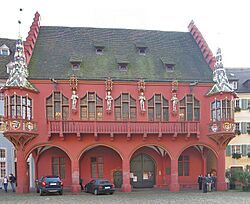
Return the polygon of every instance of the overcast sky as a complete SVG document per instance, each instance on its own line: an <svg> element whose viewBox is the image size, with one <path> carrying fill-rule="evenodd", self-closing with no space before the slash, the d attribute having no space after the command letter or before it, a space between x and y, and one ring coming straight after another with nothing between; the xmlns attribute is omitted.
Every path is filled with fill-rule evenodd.
<svg viewBox="0 0 250 204"><path fill-rule="evenodd" d="M115 28L142 29L168 31L188 31L187 27L191 20L193 20L207 42L214 55L218 47L222 48L223 63L225 67L250 67L250 0L244 0L174 0L85 0L69 0L65 1L59 0L2 0L1 5L0 38L7 38L16 39L18 35L18 20L22 20L21 29L21 34L25 39L32 23L35 12L38 11L41 16L41 25L52 26L91 27ZM18 8L23 8L21 14Z"/></svg>

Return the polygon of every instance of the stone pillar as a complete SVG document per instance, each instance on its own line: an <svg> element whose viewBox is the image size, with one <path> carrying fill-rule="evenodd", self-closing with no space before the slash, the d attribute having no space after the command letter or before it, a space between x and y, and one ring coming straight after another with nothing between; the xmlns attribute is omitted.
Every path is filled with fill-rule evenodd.
<svg viewBox="0 0 250 204"><path fill-rule="evenodd" d="M174 158L172 158L171 161L171 175L170 190L172 192L179 192L180 190L180 186L178 182L178 159Z"/></svg>
<svg viewBox="0 0 250 204"><path fill-rule="evenodd" d="M202 174L204 177L207 173L207 157L206 156L202 156Z"/></svg>
<svg viewBox="0 0 250 204"><path fill-rule="evenodd" d="M126 157L125 156L122 162L122 179L123 177L122 190L124 192L131 192L130 176L130 162L128 158Z"/></svg>
<svg viewBox="0 0 250 204"><path fill-rule="evenodd" d="M28 193L29 191L29 187L28 183L29 179L28 178L28 174L27 161L26 161L24 152L21 150L17 150L16 154L17 158L17 170L16 174L17 178L17 185L16 192L19 193Z"/></svg>
<svg viewBox="0 0 250 204"><path fill-rule="evenodd" d="M227 189L227 185L225 181L225 147L221 147L218 153L217 166L217 190L222 191L222 190L226 190Z"/></svg>
<svg viewBox="0 0 250 204"><path fill-rule="evenodd" d="M81 192L81 188L79 182L80 177L79 176L79 163L78 159L74 159L72 160L71 161L71 168L72 178L72 182L71 189L72 193L79 193Z"/></svg>

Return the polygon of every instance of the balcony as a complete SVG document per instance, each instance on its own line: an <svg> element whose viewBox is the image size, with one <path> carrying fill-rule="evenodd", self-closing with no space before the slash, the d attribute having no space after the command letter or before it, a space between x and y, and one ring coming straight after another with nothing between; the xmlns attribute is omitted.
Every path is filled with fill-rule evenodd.
<svg viewBox="0 0 250 204"><path fill-rule="evenodd" d="M64 136L64 134L76 134L79 139L81 134L94 134L95 137L98 137L99 134L109 134L112 139L115 134L126 134L128 139L131 137L131 134L142 134L144 139L146 138L148 134L156 134L160 139L163 134L168 135L172 135L173 139L177 137L177 135L185 135L188 139L192 134L199 138L199 122L155 122L134 122L128 121L124 122L118 121L60 121L48 121L48 128L49 138L54 134L58 134L62 139Z"/></svg>
<svg viewBox="0 0 250 204"><path fill-rule="evenodd" d="M220 121L214 121L209 124L209 137L214 140L217 144L224 145L228 143L234 136L235 138L235 124L233 120L224 120Z"/></svg>

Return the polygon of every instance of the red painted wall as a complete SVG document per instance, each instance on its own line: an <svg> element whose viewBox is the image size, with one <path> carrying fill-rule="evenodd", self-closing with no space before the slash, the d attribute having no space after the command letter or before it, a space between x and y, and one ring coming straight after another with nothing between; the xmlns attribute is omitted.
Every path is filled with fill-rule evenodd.
<svg viewBox="0 0 250 204"><path fill-rule="evenodd" d="M53 175L52 172L52 158L55 157L64 157L65 159L65 178L62 178L63 182L64 182L64 186L69 187L71 184L72 179L71 178L71 163L69 158L66 153L61 150L58 148L50 148L52 149L45 150L39 157L37 165L37 172L38 178L42 178L40 177L48 175Z"/></svg>

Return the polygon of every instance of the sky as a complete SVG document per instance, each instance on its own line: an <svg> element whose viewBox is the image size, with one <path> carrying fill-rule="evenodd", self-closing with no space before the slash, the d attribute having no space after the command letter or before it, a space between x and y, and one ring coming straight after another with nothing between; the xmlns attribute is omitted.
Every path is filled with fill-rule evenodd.
<svg viewBox="0 0 250 204"><path fill-rule="evenodd" d="M26 38L34 17L35 12L38 11L41 16L41 26L58 26L81 27L115 28L138 29L188 32L188 24L193 20L205 39L215 56L218 47L222 49L222 54L224 67L250 67L250 10L250 0L244 0L184 0L109 0L70 0L66 1L58 0L5 0L1 2L0 38L5 38L16 39L19 32L18 20L21 20L20 33L24 40ZM23 12L19 12L20 8L22 8Z"/></svg>

